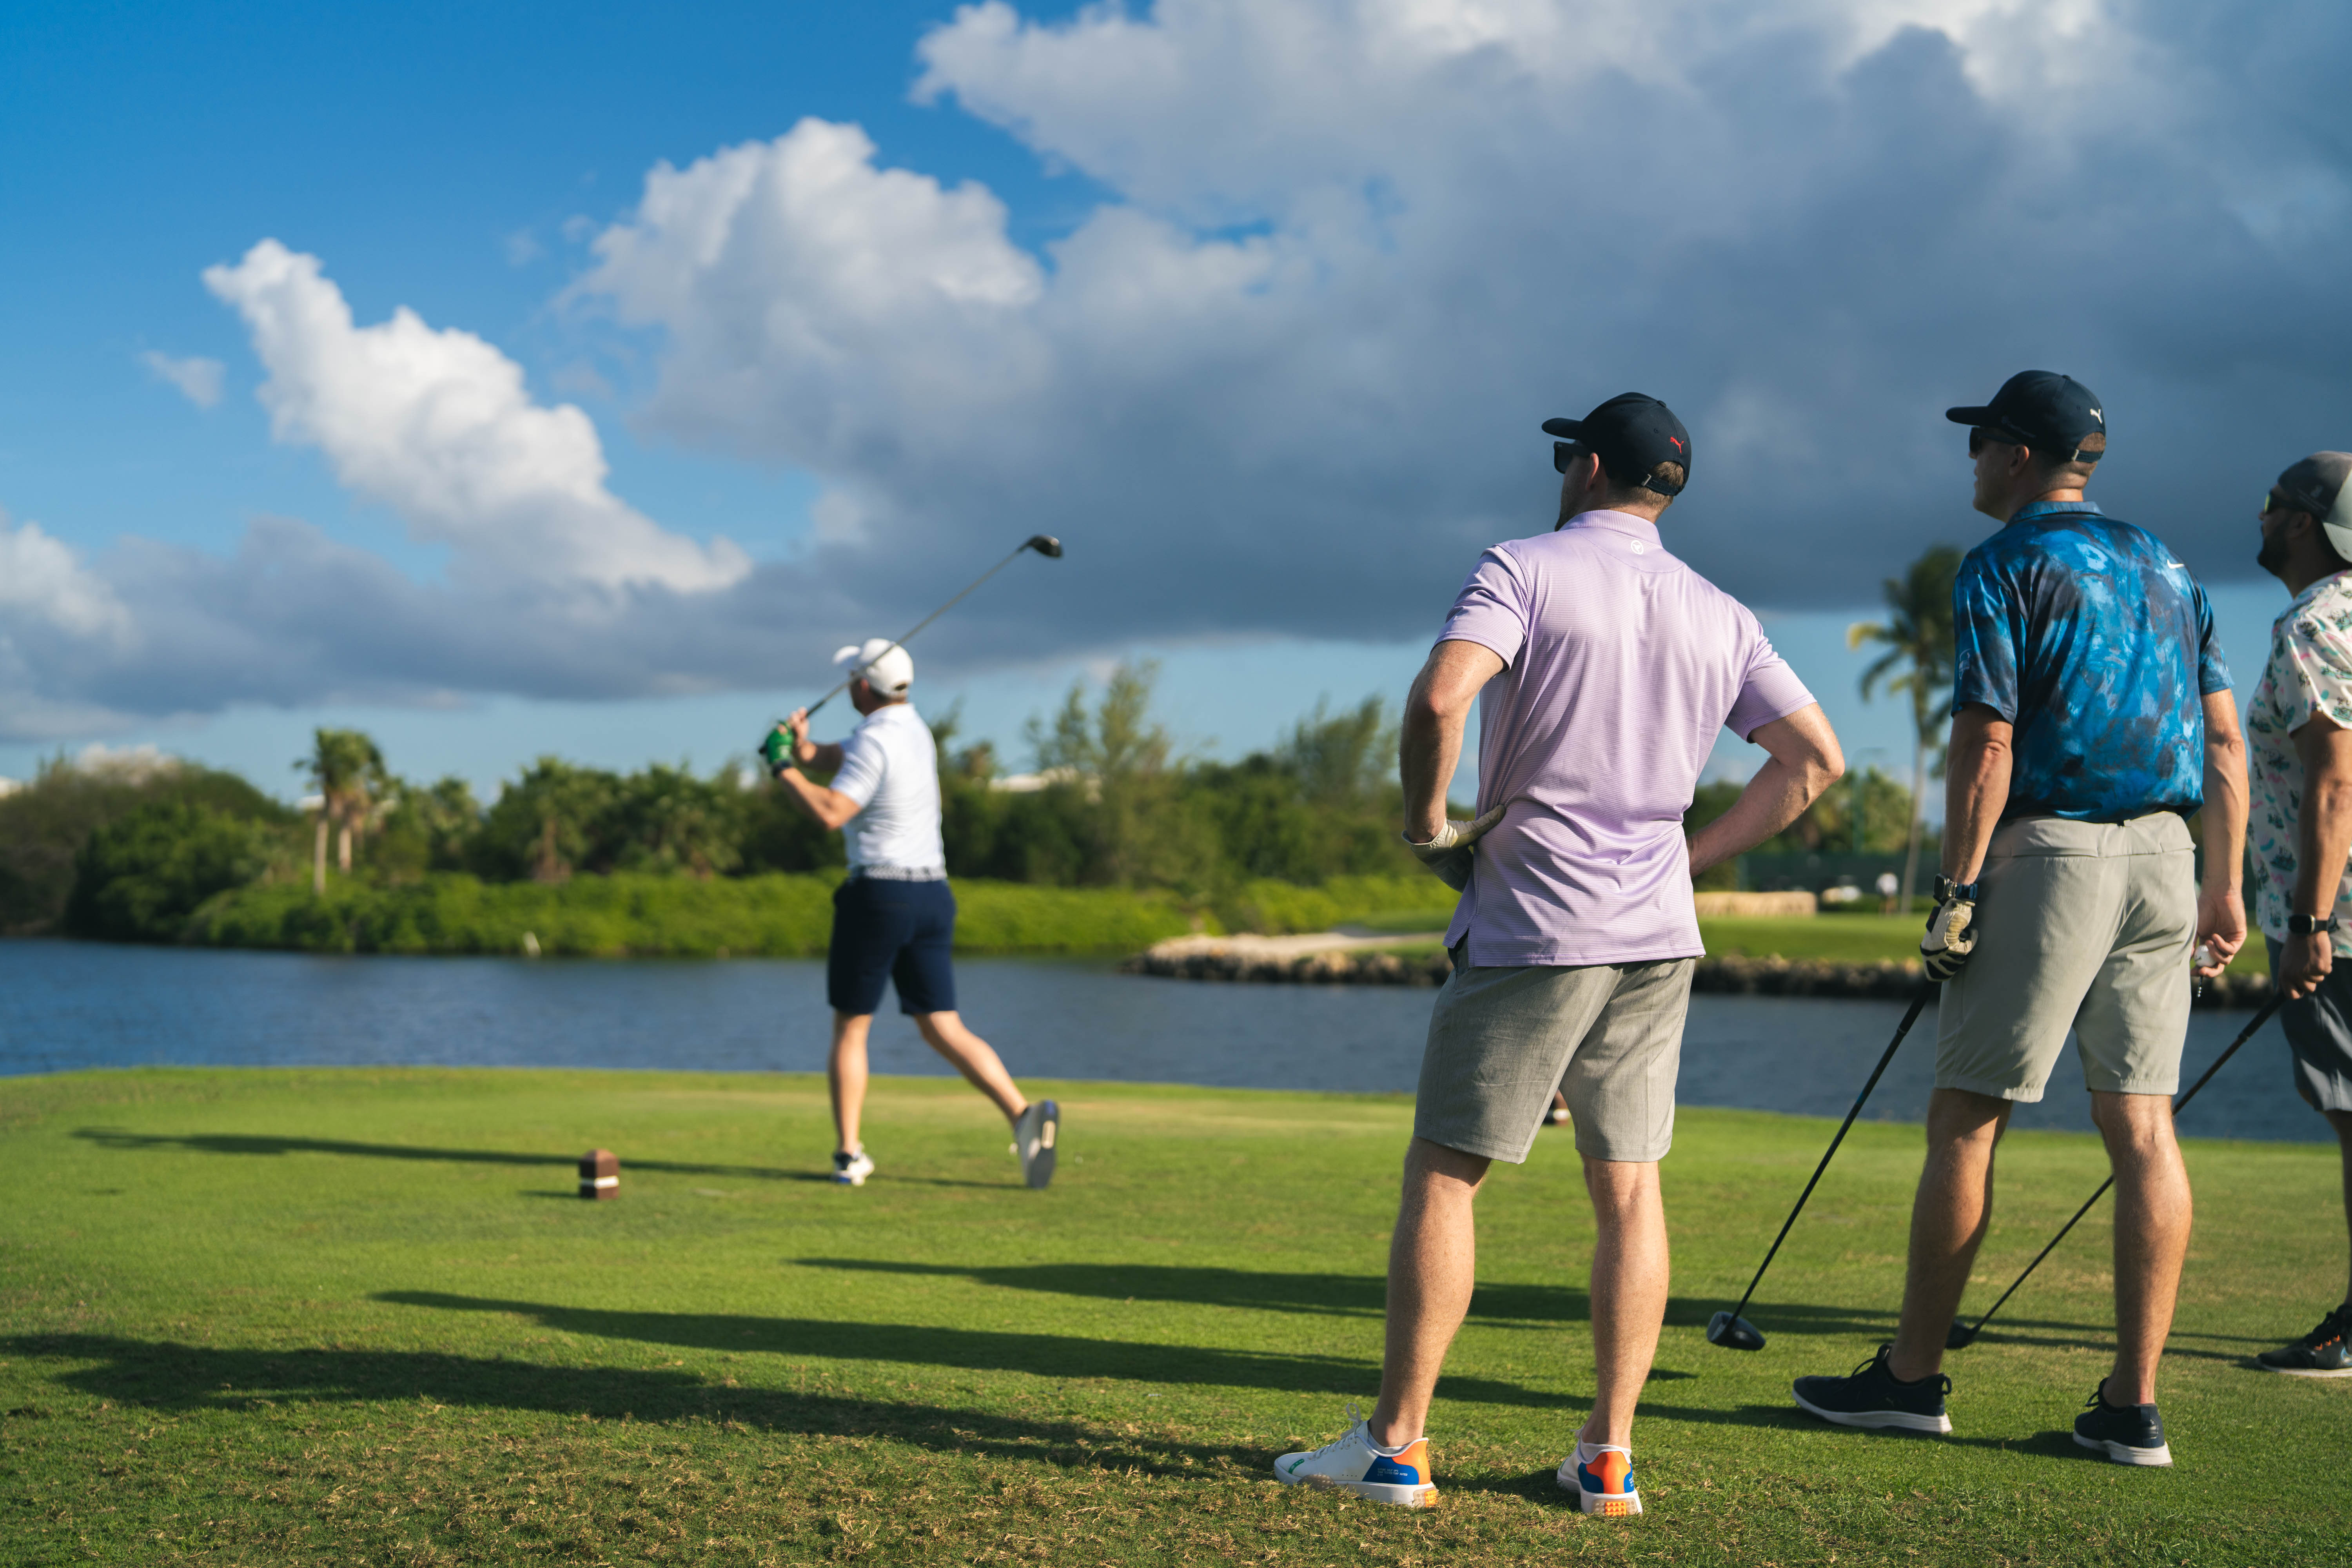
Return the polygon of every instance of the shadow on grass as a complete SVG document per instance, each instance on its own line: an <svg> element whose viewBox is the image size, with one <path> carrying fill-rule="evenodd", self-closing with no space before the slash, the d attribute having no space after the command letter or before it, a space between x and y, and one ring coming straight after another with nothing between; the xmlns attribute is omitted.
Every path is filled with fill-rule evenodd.
<svg viewBox="0 0 2352 1568"><path fill-rule="evenodd" d="M720 1314L625 1311L487 1299L425 1291L394 1291L373 1297L383 1302L436 1310L511 1314L567 1333L679 1347L1025 1373L1056 1379L1111 1379L1177 1385L1218 1385L1367 1398L1378 1388L1380 1370L1371 1361L995 1331ZM1448 1377L1445 1387L1453 1397L1506 1405L1563 1409L1574 1403L1562 1396L1486 1379Z"/></svg>
<svg viewBox="0 0 2352 1568"><path fill-rule="evenodd" d="M109 1128L82 1128L72 1135L111 1150L126 1152L174 1149L217 1154L273 1157L299 1153L317 1153L362 1158L501 1165L527 1168L576 1167L580 1155L522 1152L457 1149L251 1134L148 1135ZM625 1171L728 1177L750 1180L830 1184L831 1172L727 1164L697 1163L632 1158L624 1162ZM1000 1183L893 1175L893 1183L940 1186L1013 1189L1024 1186L1016 1175Z"/></svg>
<svg viewBox="0 0 2352 1568"><path fill-rule="evenodd" d="M1255 1466L1274 1454L1116 1431L1079 1420L1056 1420L775 1389L723 1387L680 1371L553 1367L516 1361L415 1352L218 1349L101 1335L20 1335L0 1342L7 1354L31 1360L88 1363L47 1374L58 1384L124 1405L177 1411L242 1411L270 1405L425 1401L442 1406L655 1422L700 1419L781 1434L884 1438L941 1452L1037 1459L1058 1465L1202 1476L1200 1466L1229 1459Z"/></svg>
<svg viewBox="0 0 2352 1568"><path fill-rule="evenodd" d="M1118 1300L1161 1301L1317 1315L1378 1318L1385 1311L1386 1284L1382 1275L1257 1271L1225 1268L1105 1263L972 1266L830 1258L795 1259L803 1267L901 1276L957 1278L989 1287ZM1578 1287L1481 1282L1469 1307L1471 1321L1545 1327L1590 1321L1589 1294ZM1893 1331L1894 1311L1769 1303L1750 1308L1759 1321L1769 1314L1769 1331L1804 1335L1863 1335ZM1665 1321L1673 1326L1702 1327L1727 1302L1679 1298L1670 1300Z"/></svg>

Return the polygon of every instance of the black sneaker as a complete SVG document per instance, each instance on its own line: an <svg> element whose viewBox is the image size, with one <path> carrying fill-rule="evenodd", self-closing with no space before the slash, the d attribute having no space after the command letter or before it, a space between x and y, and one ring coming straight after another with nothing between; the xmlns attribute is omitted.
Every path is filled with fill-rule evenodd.
<svg viewBox="0 0 2352 1568"><path fill-rule="evenodd" d="M2277 1350L2262 1352L2256 1359L2262 1367L2285 1374L2307 1377L2352 1377L2352 1304L2332 1310L2315 1328L2297 1342Z"/></svg>
<svg viewBox="0 0 2352 1568"><path fill-rule="evenodd" d="M1796 1380L1792 1388L1797 1404L1807 1411L1834 1424L1863 1428L1893 1428L1933 1434L1948 1434L1952 1428L1945 1409L1945 1397L1951 1389L1950 1378L1940 1373L1907 1384L1895 1378L1886 1366L1892 1344L1882 1344L1875 1354L1848 1376L1809 1376Z"/></svg>
<svg viewBox="0 0 2352 1568"><path fill-rule="evenodd" d="M2104 1401L2104 1377L2088 1400L2085 1410L2074 1422L2074 1443L2087 1448L2104 1452L2110 1460L2126 1465L2168 1467L2173 1463L2156 1404L2117 1406Z"/></svg>

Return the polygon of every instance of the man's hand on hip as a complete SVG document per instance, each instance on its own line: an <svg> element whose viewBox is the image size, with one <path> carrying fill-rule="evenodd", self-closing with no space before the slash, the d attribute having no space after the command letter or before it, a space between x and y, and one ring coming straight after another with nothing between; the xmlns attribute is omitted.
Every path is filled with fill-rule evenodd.
<svg viewBox="0 0 2352 1568"><path fill-rule="evenodd" d="M2274 984L2281 994L2290 999L2300 999L2313 994L2333 969L2333 934L2326 932L2290 935L2284 945Z"/></svg>
<svg viewBox="0 0 2352 1568"><path fill-rule="evenodd" d="M1467 886L1475 858L1475 844L1503 816L1506 807L1499 805L1469 822L1448 821L1442 824L1433 837L1425 841L1416 841L1408 835L1400 835L1412 853L1455 891L1459 891Z"/></svg>

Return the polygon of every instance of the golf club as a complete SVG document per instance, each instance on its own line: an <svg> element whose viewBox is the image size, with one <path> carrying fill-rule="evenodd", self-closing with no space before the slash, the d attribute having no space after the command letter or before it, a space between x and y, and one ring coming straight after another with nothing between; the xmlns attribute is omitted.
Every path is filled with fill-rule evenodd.
<svg viewBox="0 0 2352 1568"><path fill-rule="evenodd" d="M892 647L903 647L906 643L1024 552L1033 550L1042 556L1057 560L1065 553L1060 541L1052 535L1037 534L1029 537L1001 561L893 642ZM859 666L805 710L811 717L863 674L866 666ZM780 720L776 726L784 731L788 743L796 744L799 738Z"/></svg>
<svg viewBox="0 0 2352 1568"><path fill-rule="evenodd" d="M1924 981L1892 1038L1867 1079L1738 1305L1729 1310L1717 1312L1709 1321L1706 1337L1710 1343L1738 1351L1759 1351L1765 1345L1765 1335L1741 1314L1842 1142L1898 1048L1937 987L1933 981Z"/></svg>
<svg viewBox="0 0 2352 1568"><path fill-rule="evenodd" d="M2074 1227L2112 1186L2115 1179L2111 1173L1972 1327L1955 1321L1948 1331L1947 1349L1960 1349L1971 1344L1990 1321ZM2262 1028L2284 999L2275 994L2240 1034L2172 1107L2176 1117L2233 1054Z"/></svg>

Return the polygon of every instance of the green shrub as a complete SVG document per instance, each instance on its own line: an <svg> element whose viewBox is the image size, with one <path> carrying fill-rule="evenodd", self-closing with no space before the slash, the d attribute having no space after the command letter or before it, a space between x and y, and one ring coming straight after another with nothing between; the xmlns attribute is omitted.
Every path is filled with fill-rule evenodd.
<svg viewBox="0 0 2352 1568"><path fill-rule="evenodd" d="M118 941L163 942L176 940L194 910L215 895L251 881L268 863L268 839L264 828L208 806L175 800L147 805L90 833L76 858L76 876L65 911L65 927L76 934Z"/></svg>
<svg viewBox="0 0 2352 1568"><path fill-rule="evenodd" d="M385 886L334 878L324 899L292 881L261 883L220 894L186 923L187 940L209 945L342 952L513 954L525 951L527 935L550 956L818 956L827 949L836 875L770 875L711 880L633 873L576 878L562 884L488 883L462 873L436 873L411 883ZM958 882L960 949L1007 952L1129 952L1192 929L1192 918L1167 895L1111 889L1068 889L977 881Z"/></svg>

